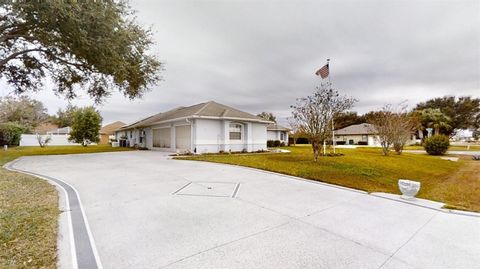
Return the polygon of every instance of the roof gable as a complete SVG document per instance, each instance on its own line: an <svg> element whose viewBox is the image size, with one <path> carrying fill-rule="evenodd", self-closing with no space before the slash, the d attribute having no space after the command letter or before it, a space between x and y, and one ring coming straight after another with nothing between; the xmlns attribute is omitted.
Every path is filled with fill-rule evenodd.
<svg viewBox="0 0 480 269"><path fill-rule="evenodd" d="M116 122L111 123L104 126L100 129L100 133L103 134L113 134L114 131L126 125L125 123L120 121L116 121Z"/></svg>
<svg viewBox="0 0 480 269"><path fill-rule="evenodd" d="M267 130L274 131L289 131L291 130L281 125L274 123L267 125Z"/></svg>
<svg viewBox="0 0 480 269"><path fill-rule="evenodd" d="M371 124L367 123L363 123L361 124L351 125L341 129L335 131L336 136L337 135L354 135L371 134L375 134L376 132L375 127Z"/></svg>
<svg viewBox="0 0 480 269"><path fill-rule="evenodd" d="M202 103L186 107L179 107L165 112L159 113L126 126L120 129L125 129L137 127L143 127L167 121L185 118L203 118L234 119L266 123L270 123L269 122L257 116L213 101Z"/></svg>

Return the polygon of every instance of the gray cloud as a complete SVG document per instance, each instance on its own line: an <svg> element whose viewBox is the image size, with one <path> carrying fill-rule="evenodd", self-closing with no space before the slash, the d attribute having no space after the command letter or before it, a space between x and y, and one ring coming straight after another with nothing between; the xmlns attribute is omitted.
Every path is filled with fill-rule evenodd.
<svg viewBox="0 0 480 269"><path fill-rule="evenodd" d="M312 73L324 64L326 58L331 58L331 79L337 89L360 100L354 110L361 112L379 108L386 103L393 103L408 99L411 105L427 99L447 94L480 96L480 1L475 1L295 1L151 1L133 0L130 5L137 10L138 21L147 26L151 24L156 42L153 50L165 63L164 81L154 88L140 100L130 101L115 93L101 108L106 123L116 120L133 121L141 117L180 105L188 105L207 100L214 100L252 112L271 111L281 118L289 116L289 106L294 103L296 98L310 94L321 80ZM64 100L48 97L48 106L54 111L59 106L64 106ZM88 104L90 100L82 99L79 104ZM42 94L39 99L47 98L48 94Z"/></svg>

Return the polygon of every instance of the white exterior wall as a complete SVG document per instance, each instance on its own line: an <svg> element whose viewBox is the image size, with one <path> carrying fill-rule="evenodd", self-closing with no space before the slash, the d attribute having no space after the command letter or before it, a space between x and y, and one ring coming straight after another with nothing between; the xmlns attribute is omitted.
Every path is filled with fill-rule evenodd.
<svg viewBox="0 0 480 269"><path fill-rule="evenodd" d="M232 151L232 152L245 150L250 151L266 150L266 142L267 138L266 131L266 124L239 121L204 119L195 119L194 124L194 135L193 147L197 149L197 153L213 153L221 151ZM242 131L241 140L229 140L229 133L230 123L238 123L242 125Z"/></svg>
<svg viewBox="0 0 480 269"><path fill-rule="evenodd" d="M267 133L267 140L279 140L279 135L277 131L275 130L268 130Z"/></svg>
<svg viewBox="0 0 480 269"><path fill-rule="evenodd" d="M252 123L252 134L253 138L252 151L267 150L267 144L266 146L267 140L267 133L266 126L265 124L257 123Z"/></svg>
<svg viewBox="0 0 480 269"><path fill-rule="evenodd" d="M71 145L81 145L77 143L73 143L68 141L69 135L61 134L57 135L51 134L53 135L42 135L43 138L48 137L46 136L51 137L51 141L46 145L56 146ZM39 146L39 145L36 134L22 134L19 146Z"/></svg>
<svg viewBox="0 0 480 269"><path fill-rule="evenodd" d="M160 150L173 152L177 151L175 143L175 126L191 125L191 147L190 152L203 153L215 153L221 151L241 151L245 150L250 151L266 150L267 133L266 128L266 124L238 121L207 119L192 119L188 121L184 120L168 123L164 123L143 128L145 135L143 143L139 144L139 139L142 129L135 129L116 132L117 140L126 133L131 146L136 144L155 150ZM159 128L170 128L171 136L170 148L161 148L153 147L153 130ZM241 140L229 140L229 131L230 123L238 123L242 125L242 131ZM130 131L132 131L132 136L130 139Z"/></svg>
<svg viewBox="0 0 480 269"><path fill-rule="evenodd" d="M287 131L273 130L267 130L267 140L278 140L285 143L286 144L288 144L288 133ZM282 141L281 137L281 133L284 133L284 138Z"/></svg>
<svg viewBox="0 0 480 269"><path fill-rule="evenodd" d="M378 147L381 146L377 135L373 135L369 134L370 135L366 135L367 137L366 141L364 135L336 135L336 141L343 141L347 142L344 144L349 145L350 140L353 140L354 143L352 144L358 144L359 141L363 141L368 142L368 146Z"/></svg>
<svg viewBox="0 0 480 269"><path fill-rule="evenodd" d="M193 147L197 149L197 153L215 152L219 152L220 150L224 150L225 137L223 130L223 122L219 120L201 119L195 119L194 121L195 137L193 142Z"/></svg>

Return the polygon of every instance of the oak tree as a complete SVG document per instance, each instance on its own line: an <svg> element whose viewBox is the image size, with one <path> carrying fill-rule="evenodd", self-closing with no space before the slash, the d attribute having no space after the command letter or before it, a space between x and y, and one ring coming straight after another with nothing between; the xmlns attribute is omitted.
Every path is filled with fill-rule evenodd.
<svg viewBox="0 0 480 269"><path fill-rule="evenodd" d="M150 87L160 80L159 72L162 65L156 57L148 53L152 40L151 31L138 26L133 12L126 1L105 0L101 1L59 1L53 0L31 1L0 0L0 78L5 80L17 94L41 89L47 79L52 81L55 92L70 99L76 98L82 88L97 102L101 102L116 89L131 99L139 97Z"/></svg>

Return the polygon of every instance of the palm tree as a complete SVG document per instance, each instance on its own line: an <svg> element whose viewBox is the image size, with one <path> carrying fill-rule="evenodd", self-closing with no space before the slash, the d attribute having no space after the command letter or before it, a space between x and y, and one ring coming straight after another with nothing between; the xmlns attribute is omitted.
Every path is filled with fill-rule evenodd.
<svg viewBox="0 0 480 269"><path fill-rule="evenodd" d="M434 135L436 135L440 134L440 129L443 128L447 130L449 130L451 127L450 123L451 121L450 117L447 116L440 111L440 109L426 108L428 109L423 109L421 112L421 121L424 126L435 129L434 130Z"/></svg>

